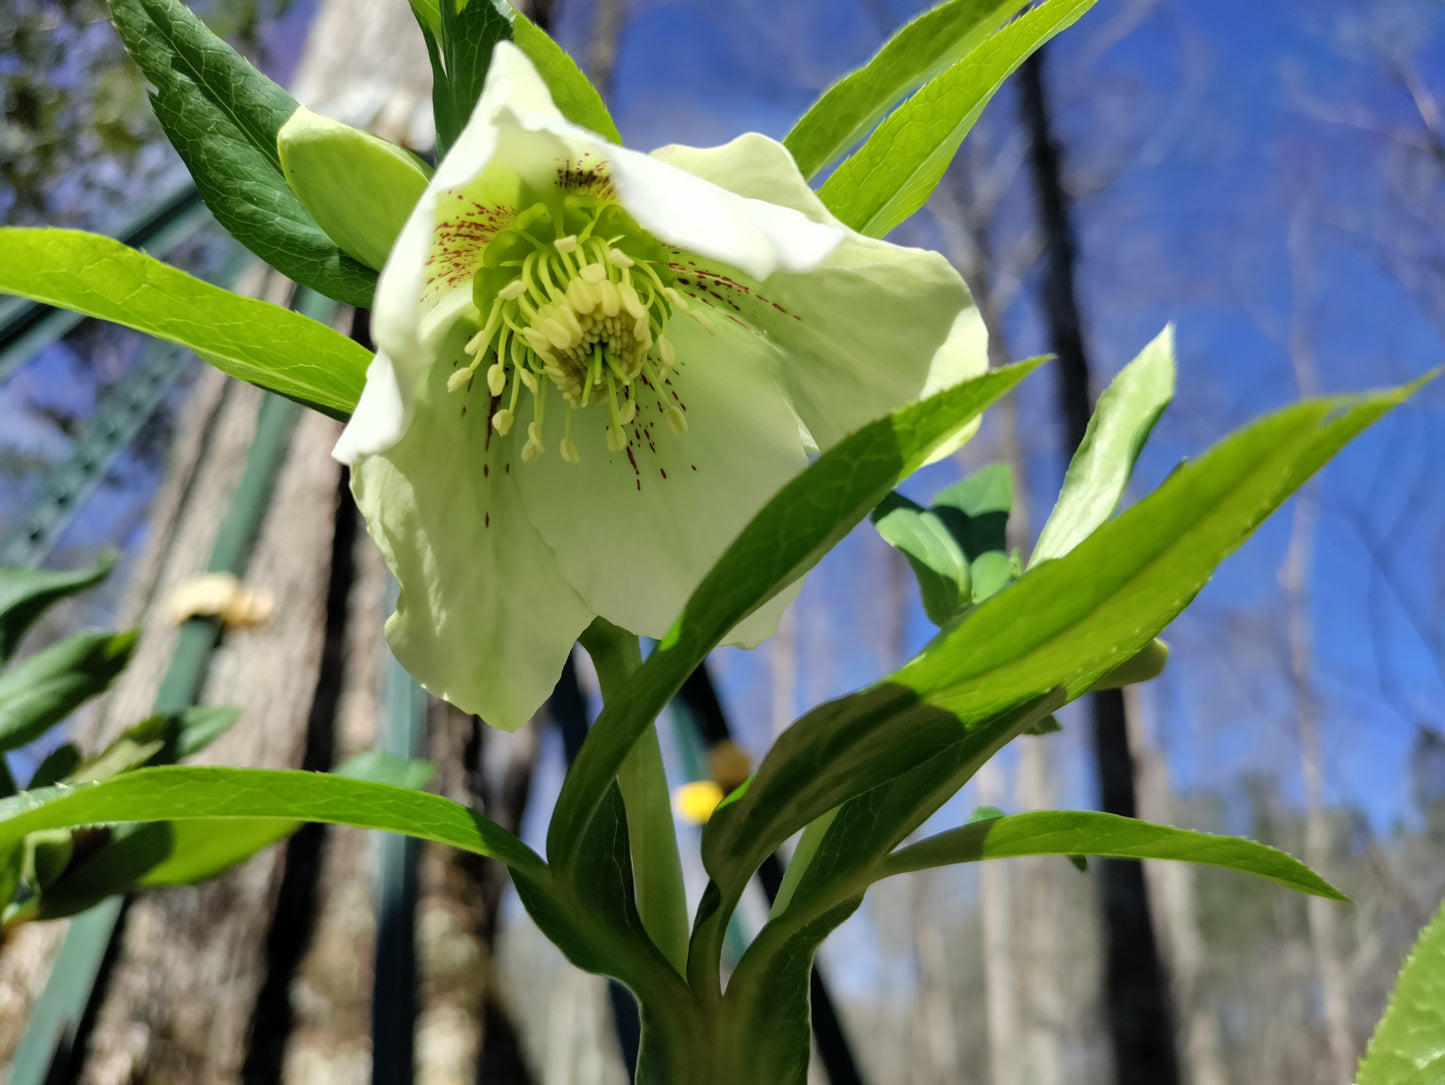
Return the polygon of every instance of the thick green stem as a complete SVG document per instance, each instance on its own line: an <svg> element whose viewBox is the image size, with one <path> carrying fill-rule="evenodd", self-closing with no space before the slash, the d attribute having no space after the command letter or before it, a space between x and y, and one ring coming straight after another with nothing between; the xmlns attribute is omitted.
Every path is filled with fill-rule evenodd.
<svg viewBox="0 0 1445 1085"><path fill-rule="evenodd" d="M656 727L649 726L629 753L617 776L627 816L628 834L639 910L644 928L671 964L683 975L687 967L688 917L682 870L668 787ZM580 639L595 665L605 702L641 664L639 639L598 617Z"/></svg>

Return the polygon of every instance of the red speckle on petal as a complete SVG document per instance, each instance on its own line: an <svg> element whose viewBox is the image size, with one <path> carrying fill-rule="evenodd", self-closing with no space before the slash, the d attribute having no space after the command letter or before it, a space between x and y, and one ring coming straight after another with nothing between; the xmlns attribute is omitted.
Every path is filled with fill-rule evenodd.
<svg viewBox="0 0 1445 1085"><path fill-rule="evenodd" d="M490 516L489 512L485 514L484 521L484 527L489 528L490 524Z"/></svg>

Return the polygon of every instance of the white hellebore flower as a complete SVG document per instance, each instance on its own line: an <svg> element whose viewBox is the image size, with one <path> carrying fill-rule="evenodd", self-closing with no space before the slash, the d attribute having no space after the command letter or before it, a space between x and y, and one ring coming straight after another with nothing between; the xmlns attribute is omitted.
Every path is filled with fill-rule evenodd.
<svg viewBox="0 0 1445 1085"><path fill-rule="evenodd" d="M361 400L334 453L352 468L352 491L402 590L386 634L399 661L431 692L505 729L521 726L549 694L576 638L597 614L639 635L662 636L707 570L764 502L821 450L870 420L985 368L984 336L967 288L942 256L866 238L843 227L819 202L780 143L752 134L714 150L671 146L646 155L619 147L564 119L525 55L507 43L497 46L480 102L404 227L381 273L372 320L377 349ZM785 600L775 600L732 633L734 643L755 644L774 631Z"/></svg>

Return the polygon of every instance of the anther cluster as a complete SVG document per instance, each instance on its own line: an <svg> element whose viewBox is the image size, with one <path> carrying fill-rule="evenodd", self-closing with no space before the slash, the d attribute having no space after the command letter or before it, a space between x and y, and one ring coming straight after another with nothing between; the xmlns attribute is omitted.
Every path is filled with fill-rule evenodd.
<svg viewBox="0 0 1445 1085"><path fill-rule="evenodd" d="M541 202L518 214L512 225L491 241L473 285L479 329L465 345L472 362L452 374L447 388L453 391L469 387L484 364L486 387L496 402L491 421L498 433L507 434L516 420L520 395L524 390L532 396L533 415L520 456L524 463L532 463L544 452L543 431L550 390L555 387L568 411L559 455L571 464L581 458L571 434L573 412L594 405L608 411L607 449L617 453L628 444L624 429L637 415L640 394L656 401L674 433L686 431L685 415L663 395L663 385L677 357L665 330L674 311L688 313L710 328L704 314L690 311L687 300L674 288L665 248L644 232L616 203L593 196L569 195L560 206Z"/></svg>

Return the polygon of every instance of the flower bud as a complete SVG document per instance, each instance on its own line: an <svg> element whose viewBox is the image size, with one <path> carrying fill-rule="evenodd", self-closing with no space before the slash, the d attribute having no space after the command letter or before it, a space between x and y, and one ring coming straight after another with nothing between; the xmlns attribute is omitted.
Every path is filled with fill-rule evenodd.
<svg viewBox="0 0 1445 1085"><path fill-rule="evenodd" d="M342 251L374 269L381 269L392 245L429 181L430 171L416 156L378 137L314 113L301 106L278 132L278 149L285 178L305 208Z"/></svg>

